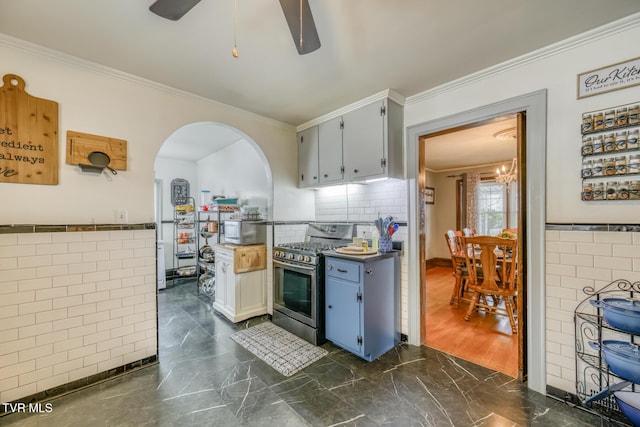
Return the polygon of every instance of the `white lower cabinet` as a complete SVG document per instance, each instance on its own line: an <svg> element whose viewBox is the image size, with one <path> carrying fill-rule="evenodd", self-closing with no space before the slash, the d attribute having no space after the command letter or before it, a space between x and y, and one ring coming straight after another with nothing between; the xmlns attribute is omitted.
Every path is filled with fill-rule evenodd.
<svg viewBox="0 0 640 427"><path fill-rule="evenodd" d="M237 273L235 256L243 256L235 253L235 248L230 245L217 245L215 251L216 291L215 300L213 304L214 308L234 323L267 313L266 276L266 269L261 269Z"/></svg>

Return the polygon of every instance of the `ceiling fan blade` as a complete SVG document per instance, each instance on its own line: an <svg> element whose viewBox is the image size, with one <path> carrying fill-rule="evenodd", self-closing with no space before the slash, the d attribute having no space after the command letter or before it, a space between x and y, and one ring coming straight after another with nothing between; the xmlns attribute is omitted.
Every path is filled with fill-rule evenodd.
<svg viewBox="0 0 640 427"><path fill-rule="evenodd" d="M301 55L309 53L318 49L321 45L316 28L308 0L279 0L288 25L298 52ZM302 4L302 44L300 40L300 26L301 22L300 7Z"/></svg>
<svg viewBox="0 0 640 427"><path fill-rule="evenodd" d="M148 8L154 13L166 19L170 20L177 21L196 5L201 0L157 0Z"/></svg>

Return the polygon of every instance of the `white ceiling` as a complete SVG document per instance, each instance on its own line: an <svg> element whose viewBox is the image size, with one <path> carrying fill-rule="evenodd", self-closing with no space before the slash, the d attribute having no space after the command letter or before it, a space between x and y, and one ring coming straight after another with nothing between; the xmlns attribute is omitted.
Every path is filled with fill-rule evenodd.
<svg viewBox="0 0 640 427"><path fill-rule="evenodd" d="M517 124L515 116L505 116L488 123L457 130L453 132L426 138L425 143L425 167L432 172L444 172L448 171L494 164L498 162L508 161L517 156L516 128ZM513 138L499 139L493 136L504 131L510 131L506 133Z"/></svg>
<svg viewBox="0 0 640 427"><path fill-rule="evenodd" d="M640 0L404 0L309 0L322 45L319 50L303 56L298 55L278 0L237 0L238 59L233 59L233 1L203 0L177 22L163 19L147 10L154 0L0 0L0 32L21 39L284 122L296 126L386 89L391 89L407 97L615 20L640 11Z"/></svg>

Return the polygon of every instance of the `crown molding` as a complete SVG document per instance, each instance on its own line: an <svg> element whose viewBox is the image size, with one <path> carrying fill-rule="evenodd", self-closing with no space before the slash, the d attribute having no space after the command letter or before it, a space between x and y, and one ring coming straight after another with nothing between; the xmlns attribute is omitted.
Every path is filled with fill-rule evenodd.
<svg viewBox="0 0 640 427"><path fill-rule="evenodd" d="M551 57L575 48L639 26L640 22L640 13L636 13L561 41L487 68L414 95L406 97L404 105L408 106L420 103L445 93L520 67L539 60Z"/></svg>
<svg viewBox="0 0 640 427"><path fill-rule="evenodd" d="M319 117L313 119L296 127L296 131L298 132L335 118L376 101L382 100L388 98L402 106L405 102L405 97L390 88L377 93L353 103Z"/></svg>
<svg viewBox="0 0 640 427"><path fill-rule="evenodd" d="M185 91L147 79L99 64L68 54L4 34L0 32L0 46L4 46L21 51L30 55L37 56L68 65L75 68L102 75L135 85L167 94L173 96L202 101L216 106L224 110L247 116L265 124L292 131L296 128L292 125L208 98Z"/></svg>

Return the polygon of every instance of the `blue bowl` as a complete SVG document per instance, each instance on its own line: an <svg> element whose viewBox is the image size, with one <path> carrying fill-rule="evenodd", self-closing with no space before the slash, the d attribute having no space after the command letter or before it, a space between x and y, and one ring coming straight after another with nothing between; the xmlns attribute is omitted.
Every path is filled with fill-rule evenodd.
<svg viewBox="0 0 640 427"><path fill-rule="evenodd" d="M621 298L606 298L602 300L590 300L590 303L596 307L603 309L603 315L605 320L610 326L629 333L636 334L640 334L640 301Z"/></svg>
<svg viewBox="0 0 640 427"><path fill-rule="evenodd" d="M614 393L615 399L618 406L624 415L630 420L634 427L640 427L640 393L633 392L627 391L618 391Z"/></svg>

